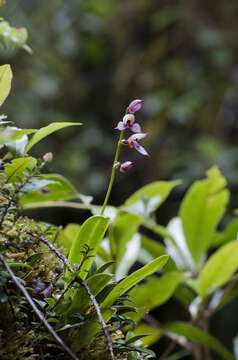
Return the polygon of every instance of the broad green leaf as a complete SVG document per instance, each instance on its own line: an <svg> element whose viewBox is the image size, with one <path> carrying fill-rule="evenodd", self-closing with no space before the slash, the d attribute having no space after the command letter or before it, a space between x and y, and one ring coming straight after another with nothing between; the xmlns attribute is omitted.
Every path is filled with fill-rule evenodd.
<svg viewBox="0 0 238 360"><path fill-rule="evenodd" d="M207 173L207 179L195 182L188 191L181 205L179 213L182 220L183 229L188 247L196 263L199 263L203 254L209 247L215 230L219 222L225 211L229 196L229 191L224 188L226 184L226 180L220 173L217 167L212 167Z"/></svg>
<svg viewBox="0 0 238 360"><path fill-rule="evenodd" d="M181 336L183 336L189 340L189 341L210 347L210 348L216 352L226 360L235 360L234 356L219 342L216 338L209 334L196 327L184 322L173 322L163 326L163 329L171 333Z"/></svg>
<svg viewBox="0 0 238 360"><path fill-rule="evenodd" d="M9 93L11 88L12 74L11 68L9 64L0 66L0 106L1 106L7 97Z"/></svg>
<svg viewBox="0 0 238 360"><path fill-rule="evenodd" d="M227 227L223 232L220 231L215 233L212 239L212 246L220 246L221 244L225 244L237 238L238 230L238 218L236 218L232 220Z"/></svg>
<svg viewBox="0 0 238 360"><path fill-rule="evenodd" d="M34 203L48 201L67 200L78 197L77 191L73 185L64 177L58 174L46 174L44 175L39 175L36 179L32 180L32 184L36 186L38 185L38 190L24 194L21 198L19 203L23 204ZM45 185L44 181L46 181L48 184Z"/></svg>
<svg viewBox="0 0 238 360"><path fill-rule="evenodd" d="M163 335L163 334L159 329L148 324L143 322L142 322L132 331L136 334L146 333L150 334L152 334L142 338L141 340L144 346L149 346L153 344L159 340Z"/></svg>
<svg viewBox="0 0 238 360"><path fill-rule="evenodd" d="M193 289L188 286L187 284L183 283L181 283L176 289L174 293L174 296L183 304L187 307L189 307L189 306L194 299L197 293L195 293Z"/></svg>
<svg viewBox="0 0 238 360"><path fill-rule="evenodd" d="M69 251L70 251L72 244L74 240L78 235L80 230L80 226L79 224L75 224L71 223L73 224L68 224L61 232L59 237L59 241L64 247L66 249Z"/></svg>
<svg viewBox="0 0 238 360"><path fill-rule="evenodd" d="M68 311L68 313L72 315L74 313L78 312L83 313L87 308L91 301L85 289L82 286L78 288L80 289L75 289L71 291L72 297L72 301L71 306ZM95 296L101 291L104 289L104 288L112 278L113 275L107 274L96 274L87 279L87 281L88 285L92 294Z"/></svg>
<svg viewBox="0 0 238 360"><path fill-rule="evenodd" d="M144 283L132 289L129 295L131 300L134 302L137 309L137 313L132 313L128 315L130 318L136 322L138 322L147 311L161 305L167 301L173 294L176 288L186 276L178 273L172 273L172 272L164 275L159 278L155 277L151 277Z"/></svg>
<svg viewBox="0 0 238 360"><path fill-rule="evenodd" d="M139 261L143 264L145 264L158 257L162 255L166 254L166 250L164 245L163 245L157 241L152 239L147 236L143 235L141 235L141 248L138 257L138 261ZM170 256L169 258L163 269L163 272L172 271L177 271L177 268L172 258Z"/></svg>
<svg viewBox="0 0 238 360"><path fill-rule="evenodd" d="M82 125L81 123L65 122L57 122L55 123L51 123L51 124L40 129L36 131L36 132L29 141L25 149L25 153L26 153L37 143L41 140L49 135L54 132L61 129L69 126Z"/></svg>
<svg viewBox="0 0 238 360"><path fill-rule="evenodd" d="M78 329L77 334L77 336L73 336L71 339L72 343L72 350L76 352L80 350L82 348L88 345L94 337L101 329L101 325L98 318L97 314L96 314L92 317ZM105 322L106 323L109 321L112 316L116 313L116 309L107 309L102 311L102 315Z"/></svg>
<svg viewBox="0 0 238 360"><path fill-rule="evenodd" d="M208 260L204 266L202 270L198 279L198 286L199 292L202 297L206 297L207 296L223 285L231 278L234 273L238 268L238 241L233 241L218 249Z"/></svg>
<svg viewBox="0 0 238 360"><path fill-rule="evenodd" d="M91 264L93 260L93 256L96 255L98 248L103 237L107 229L110 219L102 216L92 216L84 222L80 229L78 236L74 239L69 255L69 261L73 267L76 264L80 264L83 258L83 254L79 251L83 250L83 245L88 245L92 250L89 255L92 256L85 260L81 268L83 270L89 271ZM86 272L81 272L80 276L83 280L87 276ZM67 269L66 274L70 275Z"/></svg>
<svg viewBox="0 0 238 360"><path fill-rule="evenodd" d="M122 212L117 216L115 220L110 227L109 236L110 241L111 253L113 258L116 262L116 268L119 265L125 253L126 249L126 245L128 241L130 241L133 236L137 231L138 227L140 223L140 218L132 214Z"/></svg>
<svg viewBox="0 0 238 360"><path fill-rule="evenodd" d="M168 259L168 255L163 255L158 258L152 261L151 262L140 269L134 272L126 278L118 283L109 294L105 299L101 305L102 309L110 307L115 301L115 300L126 292L140 281L159 270L162 266L164 266Z"/></svg>
<svg viewBox="0 0 238 360"><path fill-rule="evenodd" d="M126 200L124 209L135 214L140 215L148 216L152 212L156 210L166 199L173 188L182 182L178 180L176 181L157 181L143 187L137 191L131 196Z"/></svg>
<svg viewBox="0 0 238 360"><path fill-rule="evenodd" d="M5 171L6 181L7 183L12 182L19 182L19 180L24 181L25 177L25 173L28 169L31 170L33 169L37 162L35 158L31 157L26 157L24 158L20 158L12 160L11 162L5 165Z"/></svg>

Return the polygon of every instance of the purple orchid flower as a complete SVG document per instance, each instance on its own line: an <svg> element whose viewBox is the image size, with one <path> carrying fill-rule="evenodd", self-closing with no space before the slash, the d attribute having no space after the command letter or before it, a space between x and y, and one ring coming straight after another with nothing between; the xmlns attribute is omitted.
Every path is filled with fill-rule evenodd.
<svg viewBox="0 0 238 360"><path fill-rule="evenodd" d="M133 100L129 105L127 109L128 112L130 113L134 113L141 109L142 106L144 102L144 100L136 99L137 100Z"/></svg>
<svg viewBox="0 0 238 360"><path fill-rule="evenodd" d="M135 116L132 114L127 114L123 117L123 121L120 121L117 125L116 129L121 131L127 129L125 128L129 128L132 131L136 133L140 132L141 130L141 128L139 124L137 123L135 123Z"/></svg>
<svg viewBox="0 0 238 360"><path fill-rule="evenodd" d="M132 135L126 140L122 140L122 142L124 145L128 145L132 148L134 148L143 155L146 156L150 156L146 150L137 142L142 139L148 135L147 133L137 133Z"/></svg>
<svg viewBox="0 0 238 360"><path fill-rule="evenodd" d="M134 163L130 161L127 161L123 163L120 165L120 172L124 172L123 173L128 170L132 167L133 167Z"/></svg>

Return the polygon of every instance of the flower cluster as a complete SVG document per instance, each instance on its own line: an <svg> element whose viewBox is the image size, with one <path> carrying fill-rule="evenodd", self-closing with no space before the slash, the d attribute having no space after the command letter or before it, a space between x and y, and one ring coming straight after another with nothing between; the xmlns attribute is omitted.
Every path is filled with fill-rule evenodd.
<svg viewBox="0 0 238 360"><path fill-rule="evenodd" d="M133 148L143 155L145 156L149 156L148 152L140 145L138 141L142 139L146 136L147 136L147 133L143 133L139 124L135 122L135 117L134 113L141 109L142 106L144 102L144 100L137 99L132 101L129 105L126 110L126 113L123 118L122 121L119 121L115 129L120 130L118 131L123 131L127 129L131 130L134 134L131 135L128 139L124 139L122 140L122 144L127 145L129 145L129 147ZM127 161L120 165L120 172L124 172L133 166L133 164L131 161Z"/></svg>

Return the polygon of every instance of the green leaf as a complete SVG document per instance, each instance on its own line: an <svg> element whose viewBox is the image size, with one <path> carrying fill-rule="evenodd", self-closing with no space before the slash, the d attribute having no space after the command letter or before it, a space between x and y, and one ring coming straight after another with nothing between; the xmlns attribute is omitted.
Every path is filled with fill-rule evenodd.
<svg viewBox="0 0 238 360"><path fill-rule="evenodd" d="M77 334L77 336L72 338L72 350L76 352L80 350L82 348L88 345L94 337L101 329L101 325L98 318L97 314L92 317L78 329ZM116 312L116 309L108 309L102 311L102 315L105 322L106 324L110 319Z"/></svg>
<svg viewBox="0 0 238 360"><path fill-rule="evenodd" d="M93 260L93 256L97 253L98 248L108 226L110 219L102 216L92 216L84 222L80 229L78 236L73 241L69 256L69 261L73 267L75 263L76 264L80 264L83 258L83 254L81 252L83 245L87 245L94 250L89 252L90 257L84 261L83 265L80 270L84 270L89 271L91 264ZM79 276L83 279L87 276L86 272L82 272ZM65 273L69 275L68 269Z"/></svg>
<svg viewBox="0 0 238 360"><path fill-rule="evenodd" d="M102 309L110 307L115 301L115 300L126 292L140 281L159 270L162 266L164 266L168 259L168 255L163 255L158 258L152 261L151 262L140 269L134 272L126 278L118 283L112 290L109 294L105 299L101 305Z"/></svg>
<svg viewBox="0 0 238 360"><path fill-rule="evenodd" d="M238 241L232 241L215 252L208 260L204 266L202 270L198 279L198 287L200 295L204 298L226 283L230 279L234 273L238 268Z"/></svg>
<svg viewBox="0 0 238 360"><path fill-rule="evenodd" d="M58 174L47 174L38 176L35 180L32 180L33 185L39 185L38 189L39 190L27 193L21 196L20 203L25 204L41 202L48 201L54 201L67 200L78 197L78 193L74 186L64 177ZM44 187L44 182L39 183L39 181L45 181L49 183ZM43 191L41 189L42 187Z"/></svg>
<svg viewBox="0 0 238 360"><path fill-rule="evenodd" d="M144 333L151 334L144 337L141 340L144 346L149 346L153 344L160 339L163 335L163 333L157 328L155 328L155 327L143 322L139 322L141 323L132 331L136 334L139 334Z"/></svg>
<svg viewBox="0 0 238 360"><path fill-rule="evenodd" d="M126 200L124 209L135 214L140 215L148 216L152 212L156 210L166 199L173 188L182 182L178 180L176 181L157 181L143 187L137 191L131 196Z"/></svg>
<svg viewBox="0 0 238 360"><path fill-rule="evenodd" d="M220 246L221 244L225 244L235 239L236 239L238 231L238 218L236 218L232 220L227 227L223 232L219 232L221 231L215 233L212 239L212 246Z"/></svg>
<svg viewBox="0 0 238 360"><path fill-rule="evenodd" d="M7 97L9 93L11 88L12 74L11 68L9 64L0 66L0 106L1 106Z"/></svg>
<svg viewBox="0 0 238 360"><path fill-rule="evenodd" d="M145 333L136 335L132 332L128 332L126 337L125 344L126 345L131 344L142 338L147 336L151 334L148 333ZM130 336L128 336L128 333L132 333L132 335Z"/></svg>
<svg viewBox="0 0 238 360"><path fill-rule="evenodd" d="M163 329L174 334L186 337L189 341L210 347L212 349L225 359L228 360L235 360L234 356L214 337L198 328L187 323L181 322L173 322L163 326Z"/></svg>
<svg viewBox="0 0 238 360"><path fill-rule="evenodd" d="M138 322L147 311L152 309L165 303L173 294L176 288L186 276L178 273L174 273L170 272L172 273L167 273L159 278L155 277L151 277L144 283L132 289L129 295L131 300L132 300L137 308L137 313L132 313L127 315L134 321Z"/></svg>
<svg viewBox="0 0 238 360"><path fill-rule="evenodd" d="M28 169L31 170L33 169L37 162L35 158L31 157L26 157L24 158L20 158L12 160L11 162L5 165L5 170L4 172L6 177L6 181L7 183L12 182L19 182L19 180L24 181L25 177L25 173Z"/></svg>
<svg viewBox="0 0 238 360"><path fill-rule="evenodd" d="M26 153L37 143L41 140L49 135L54 132L61 129L69 126L82 125L81 123L65 122L58 122L54 123L51 123L51 124L40 129L36 131L36 132L32 137L28 143L25 149L25 153Z"/></svg>
<svg viewBox="0 0 238 360"><path fill-rule="evenodd" d="M207 179L199 181L196 181L188 191L181 205L179 213L181 218L186 241L189 249L196 263L199 263L203 254L209 247L215 230L226 208L228 202L229 196L228 190L224 189L226 182L225 178L220 173L217 167L212 167L207 173Z"/></svg>
<svg viewBox="0 0 238 360"><path fill-rule="evenodd" d="M119 265L125 253L126 249L126 245L128 241L130 241L134 234L136 233L140 223L140 218L132 214L122 212L117 216L115 220L110 227L109 236L112 257L116 260L116 268Z"/></svg>
<svg viewBox="0 0 238 360"><path fill-rule="evenodd" d="M78 288L80 289L74 289L71 293L73 294L72 299L71 307L69 309L68 313L72 315L74 313L78 312L83 313L87 308L91 301L85 289L82 286ZM88 285L93 295L96 296L99 292L103 290L104 288L112 278L112 275L108 274L96 274L87 279L87 281Z"/></svg>
<svg viewBox="0 0 238 360"><path fill-rule="evenodd" d="M66 249L69 251L70 251L72 244L74 240L78 235L80 230L80 226L79 224L75 224L71 223L73 224L68 224L61 232L59 237L59 241L64 247Z"/></svg>

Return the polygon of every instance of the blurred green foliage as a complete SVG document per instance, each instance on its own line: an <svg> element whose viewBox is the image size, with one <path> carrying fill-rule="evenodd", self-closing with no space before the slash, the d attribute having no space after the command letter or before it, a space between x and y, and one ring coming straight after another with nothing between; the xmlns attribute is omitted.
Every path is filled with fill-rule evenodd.
<svg viewBox="0 0 238 360"><path fill-rule="evenodd" d="M15 74L13 95L2 108L18 126L34 128L58 121L79 121L84 123L83 129L67 129L66 136L60 133L46 141L38 149L38 154L50 148L56 154L54 168L58 171L64 170L82 192L92 193L101 198L106 185L105 181L110 170L112 152L114 148L117 134L113 128L123 114L124 109L133 98L145 98L145 105L138 119L150 133L147 146L152 154L152 161L140 160L131 172L135 175L118 178L117 194L113 193L113 202L119 203L122 196L128 195L132 189L155 179L184 178L184 188L196 178L200 177L211 164L217 163L229 181L230 186L237 190L237 173L236 116L238 108L237 81L237 46L236 35L238 8L237 1L179 1L133 0L129 1L103 0L99 2L84 0L70 0L66 2L61 0L37 0L23 2L9 1L1 9L1 16L16 27L26 26L29 36L28 42L35 53L30 57L24 51L1 48L1 63L10 62ZM138 159L135 151L129 160ZM235 195L231 203L232 208L237 199Z"/></svg>

